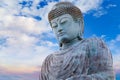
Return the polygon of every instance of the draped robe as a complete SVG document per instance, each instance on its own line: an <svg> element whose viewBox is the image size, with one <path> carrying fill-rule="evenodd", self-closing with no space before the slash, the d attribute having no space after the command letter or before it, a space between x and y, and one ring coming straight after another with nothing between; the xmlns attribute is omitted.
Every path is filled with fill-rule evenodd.
<svg viewBox="0 0 120 80"><path fill-rule="evenodd" d="M71 46L66 49L61 50L47 56L41 68L40 80L114 80L113 64L112 60L112 56L109 49L106 46L102 40L98 38L92 38L88 39L84 39Z"/></svg>

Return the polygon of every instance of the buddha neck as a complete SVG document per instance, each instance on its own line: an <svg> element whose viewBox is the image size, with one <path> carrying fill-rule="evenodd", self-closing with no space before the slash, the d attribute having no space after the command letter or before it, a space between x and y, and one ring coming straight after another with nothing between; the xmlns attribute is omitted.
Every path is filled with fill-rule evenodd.
<svg viewBox="0 0 120 80"><path fill-rule="evenodd" d="M68 48L80 41L78 38L76 38L68 42L62 43L62 45L61 49L63 50Z"/></svg>

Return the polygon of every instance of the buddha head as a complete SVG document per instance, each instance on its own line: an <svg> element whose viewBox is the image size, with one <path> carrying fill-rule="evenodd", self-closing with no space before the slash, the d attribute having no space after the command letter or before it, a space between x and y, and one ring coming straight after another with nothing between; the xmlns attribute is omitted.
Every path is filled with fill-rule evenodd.
<svg viewBox="0 0 120 80"><path fill-rule="evenodd" d="M60 2L56 4L55 4L52 9L49 13L48 15L48 19L52 29L55 34L56 37L59 43L60 47L62 47L62 43L67 43L75 39L77 39L81 40L82 38L82 37L84 30L84 26L83 17L81 12L80 9L71 3L69 2Z"/></svg>

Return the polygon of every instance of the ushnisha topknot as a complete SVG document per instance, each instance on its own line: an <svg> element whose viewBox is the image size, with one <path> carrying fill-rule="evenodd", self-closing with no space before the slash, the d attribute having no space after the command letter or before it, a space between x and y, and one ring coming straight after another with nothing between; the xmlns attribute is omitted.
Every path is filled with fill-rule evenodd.
<svg viewBox="0 0 120 80"><path fill-rule="evenodd" d="M83 18L82 13L79 8L73 5L72 3L68 2L60 2L56 4L55 4L50 12L49 12L48 16L49 22L53 19L58 17L64 14L70 14L73 18L75 20L81 19L82 21Z"/></svg>

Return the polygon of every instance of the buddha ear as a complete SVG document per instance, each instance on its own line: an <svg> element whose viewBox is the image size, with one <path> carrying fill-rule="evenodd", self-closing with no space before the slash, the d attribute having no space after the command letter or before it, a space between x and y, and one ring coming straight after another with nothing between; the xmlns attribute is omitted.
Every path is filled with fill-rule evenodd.
<svg viewBox="0 0 120 80"><path fill-rule="evenodd" d="M79 25L79 30L78 37L81 41L83 35L84 27L84 23L82 19L80 18L79 17L77 21Z"/></svg>

